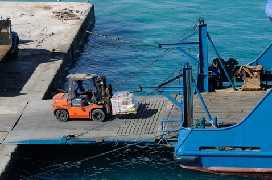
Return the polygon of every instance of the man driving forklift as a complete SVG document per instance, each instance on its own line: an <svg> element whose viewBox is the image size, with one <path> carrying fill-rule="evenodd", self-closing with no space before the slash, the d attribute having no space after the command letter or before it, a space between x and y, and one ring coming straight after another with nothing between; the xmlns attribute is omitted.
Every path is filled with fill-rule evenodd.
<svg viewBox="0 0 272 180"><path fill-rule="evenodd" d="M75 98L73 99L80 99L81 105L85 106L89 105L93 103L96 103L96 96L95 91L91 88L87 90L85 89L87 89L84 85L82 80L78 80L77 82L76 80L77 87L75 89Z"/></svg>
<svg viewBox="0 0 272 180"><path fill-rule="evenodd" d="M100 76L93 74L71 74L67 76L68 80L68 93L60 93L56 94L53 98L53 105L54 113L57 119L61 121L68 121L68 119L87 118L97 121L104 121L106 117L112 115L111 108L111 103L110 99L112 93L108 90L110 86L106 84L106 80L104 76Z"/></svg>

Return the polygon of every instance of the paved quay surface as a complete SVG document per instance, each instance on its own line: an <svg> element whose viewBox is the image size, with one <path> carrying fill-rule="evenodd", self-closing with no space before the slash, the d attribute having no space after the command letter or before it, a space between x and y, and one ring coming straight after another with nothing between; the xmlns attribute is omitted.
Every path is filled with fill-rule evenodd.
<svg viewBox="0 0 272 180"><path fill-rule="evenodd" d="M10 18L12 22L12 30L18 33L20 39L18 59L9 59L0 63L0 80L1 84L0 89L0 166L1 173L10 159L10 155L17 146L11 145L6 145L2 144L11 132L15 129L28 105L35 101L40 102L43 98L57 74L64 69L64 65L71 60L73 55L84 36L84 31L93 26L95 22L93 5L86 3L47 3L25 2L12 2L0 1L0 16L4 18Z"/></svg>
<svg viewBox="0 0 272 180"><path fill-rule="evenodd" d="M19 53L18 58L10 60L10 59L0 63L0 77L1 81L0 92L0 132L7 132L12 130L15 126L27 105L31 101L41 100L60 68L72 45L72 43L85 19L90 13L92 6L86 3L31 3L1 2L0 11L0 16L11 18L14 31L18 33L20 38ZM60 19L56 14L64 9L69 10L73 12L75 17L70 20ZM1 133L2 140L5 133Z"/></svg>
<svg viewBox="0 0 272 180"><path fill-rule="evenodd" d="M161 122L162 120L171 119L178 119L177 117L179 113L178 109L170 102L166 99L160 96L149 96L147 97L139 97L139 107L137 115L133 117L115 117L114 119L103 122L90 121L89 119L79 120L71 120L67 122L61 122L56 120L52 112L52 100L34 101L28 105L18 124L5 140L5 143L26 144L54 144L77 143L87 142L92 143L105 141L112 142L154 142L160 138ZM175 122L176 127L178 127L179 122Z"/></svg>

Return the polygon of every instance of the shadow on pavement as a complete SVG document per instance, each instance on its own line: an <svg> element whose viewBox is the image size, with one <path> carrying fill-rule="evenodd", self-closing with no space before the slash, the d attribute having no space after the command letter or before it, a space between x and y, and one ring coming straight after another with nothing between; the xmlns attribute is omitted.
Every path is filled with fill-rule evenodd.
<svg viewBox="0 0 272 180"><path fill-rule="evenodd" d="M1 83L0 90L0 97L12 97L22 95L25 93L20 93L24 86L30 78L31 77L33 73L39 65L39 64L49 62L56 61L64 58L65 53L55 52L51 52L45 49L20 49L17 57L13 59L7 59L3 61L0 62L0 79Z"/></svg>

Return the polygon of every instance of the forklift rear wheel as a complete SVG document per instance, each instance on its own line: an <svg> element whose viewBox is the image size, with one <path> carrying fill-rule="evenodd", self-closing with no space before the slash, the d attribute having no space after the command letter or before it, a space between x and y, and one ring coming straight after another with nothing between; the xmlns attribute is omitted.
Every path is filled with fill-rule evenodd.
<svg viewBox="0 0 272 180"><path fill-rule="evenodd" d="M91 119L94 121L98 121L103 122L104 121L106 116L103 110L101 109L94 109L91 114Z"/></svg>
<svg viewBox="0 0 272 180"><path fill-rule="evenodd" d="M56 110L55 115L57 120L65 122L69 121L68 120L68 112L65 110Z"/></svg>

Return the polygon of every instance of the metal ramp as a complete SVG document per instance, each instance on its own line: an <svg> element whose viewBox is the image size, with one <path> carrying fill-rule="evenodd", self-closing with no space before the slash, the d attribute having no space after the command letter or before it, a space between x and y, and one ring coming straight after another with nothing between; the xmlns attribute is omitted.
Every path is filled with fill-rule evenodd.
<svg viewBox="0 0 272 180"><path fill-rule="evenodd" d="M165 98L161 96L139 96L140 108L136 117L116 117L105 122L97 122L88 120L61 122L56 120L52 113L50 100L30 102L18 122L15 128L9 132L3 143L6 144L81 144L87 144L103 142L108 143L119 143L117 142L132 143L138 142L147 143L151 143L158 142L161 137L161 130L160 121L168 116L169 112L173 118L178 112L176 108L173 108L171 113L168 108L174 105Z"/></svg>
<svg viewBox="0 0 272 180"><path fill-rule="evenodd" d="M135 118L131 119L123 119L122 123L119 127L117 131L117 135L122 136L142 136L148 134L153 134L158 132L158 118L165 112L164 107L165 109L165 104L167 103L164 98L158 98L152 97L154 98L142 98L141 102L139 106L138 112Z"/></svg>

